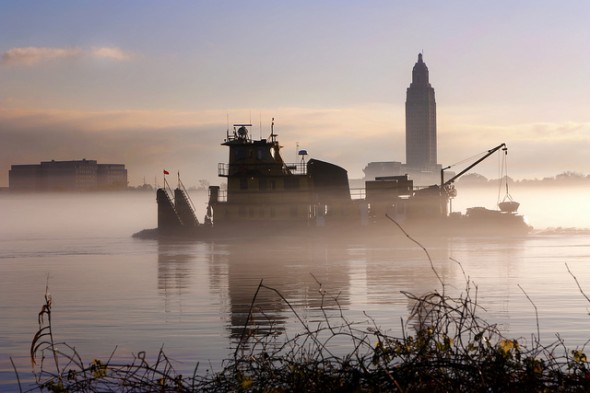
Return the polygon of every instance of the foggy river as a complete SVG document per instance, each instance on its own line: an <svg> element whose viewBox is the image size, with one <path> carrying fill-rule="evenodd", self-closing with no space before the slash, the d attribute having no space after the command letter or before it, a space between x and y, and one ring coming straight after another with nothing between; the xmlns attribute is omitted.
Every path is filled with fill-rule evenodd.
<svg viewBox="0 0 590 393"><path fill-rule="evenodd" d="M116 347L115 358L126 359L143 350L153 360L161 346L181 373L191 372L199 361L203 372L210 367L219 369L221 360L229 356L244 323L259 281L279 291L306 321L317 321L322 318L320 285L330 299L335 296L347 319L367 327L375 323L392 336L401 336L400 318L407 318L411 306L402 290L418 295L441 287L423 250L402 235L377 239L337 239L326 237L280 236L247 241L183 242L163 242L133 239L131 233L156 226L155 194L130 192L117 194L63 194L29 195L0 194L0 386L16 386L10 356L24 375L30 368L28 353L47 284L53 300L53 329L57 339L75 347L87 364L96 358L108 358ZM478 288L479 302L486 310L480 317L500 324L502 331L511 336L528 337L536 331L535 309L517 285L521 286L538 308L541 339L551 343L558 331L568 346L582 345L590 336L589 305L566 270L566 262L590 295L590 216L587 206L590 194L589 188L577 188L564 195L562 190L523 189L514 196L536 231L525 238L457 238L441 240L421 239L448 290L458 293L466 287L462 268ZM298 322L287 306L272 291L262 290L257 299L255 319L263 328L271 323L277 331L299 332ZM482 190L470 190L454 202L455 211L477 205L494 207L496 195L484 199ZM197 208L205 209L205 194L196 194ZM328 302L330 312L337 319L337 308ZM552 226L562 229L545 231Z"/></svg>

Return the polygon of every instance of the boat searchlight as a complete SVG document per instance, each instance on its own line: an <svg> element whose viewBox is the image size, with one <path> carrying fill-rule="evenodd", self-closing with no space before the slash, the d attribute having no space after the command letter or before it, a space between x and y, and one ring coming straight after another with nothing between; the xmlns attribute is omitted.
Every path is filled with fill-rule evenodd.
<svg viewBox="0 0 590 393"><path fill-rule="evenodd" d="M301 158L301 162L305 162L305 158L308 154L307 150L303 149L298 151L298 154Z"/></svg>

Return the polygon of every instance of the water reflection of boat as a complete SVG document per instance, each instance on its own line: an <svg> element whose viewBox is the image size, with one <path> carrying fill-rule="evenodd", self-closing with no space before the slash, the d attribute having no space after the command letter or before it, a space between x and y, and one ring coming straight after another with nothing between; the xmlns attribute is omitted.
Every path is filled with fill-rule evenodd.
<svg viewBox="0 0 590 393"><path fill-rule="evenodd" d="M139 232L135 236L144 238L169 236L173 237L184 236L199 238L238 237L273 235L278 232L301 231L308 233L320 230L331 233L358 235L362 232L378 233L391 224L388 217L415 231L436 235L491 234L524 234L530 230L522 216L516 214L517 202L500 204L500 211L481 208L468 209L465 214L450 212L450 202L456 195L454 180L498 150L506 151L506 146L502 144L486 152L484 156L448 180L444 181L444 168L441 172L441 184L415 190L413 182L407 175L378 178L365 183L365 199L351 199L347 170L316 158L307 160L307 151L299 150L300 162L291 164L283 161L273 125L268 139L253 140L248 129L251 124L237 124L221 145L229 146L229 164L218 164L218 175L227 179L227 190L222 190L217 186L209 187L209 199L203 224L197 220L192 203L180 180L177 189L173 193L165 180L164 187L157 190L158 228Z"/></svg>

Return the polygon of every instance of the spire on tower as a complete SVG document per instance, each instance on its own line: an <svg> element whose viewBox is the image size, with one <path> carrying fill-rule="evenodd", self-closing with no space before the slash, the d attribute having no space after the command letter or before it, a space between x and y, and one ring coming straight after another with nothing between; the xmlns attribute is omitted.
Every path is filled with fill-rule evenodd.
<svg viewBox="0 0 590 393"><path fill-rule="evenodd" d="M412 71L412 85L417 86L430 86L429 79L429 72L427 67L423 60L422 53L418 53L418 60L415 64Z"/></svg>
<svg viewBox="0 0 590 393"><path fill-rule="evenodd" d="M429 73L428 68L423 60L423 55L420 51L418 55L418 59L412 70L412 82L407 90L406 97L406 162L409 168L420 171L433 171L437 164L436 119L436 106L434 90L429 82Z"/></svg>

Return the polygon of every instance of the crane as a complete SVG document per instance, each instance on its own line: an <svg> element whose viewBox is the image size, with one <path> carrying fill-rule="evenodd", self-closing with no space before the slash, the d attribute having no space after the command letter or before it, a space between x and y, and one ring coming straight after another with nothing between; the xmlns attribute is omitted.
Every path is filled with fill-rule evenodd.
<svg viewBox="0 0 590 393"><path fill-rule="evenodd" d="M494 153L501 149L507 154L507 148L505 143L501 143L501 144L489 150L480 158L460 172L448 180L444 182L444 171L452 167L451 165L441 169L441 191L444 189L449 189L453 182L458 178L474 167Z"/></svg>

